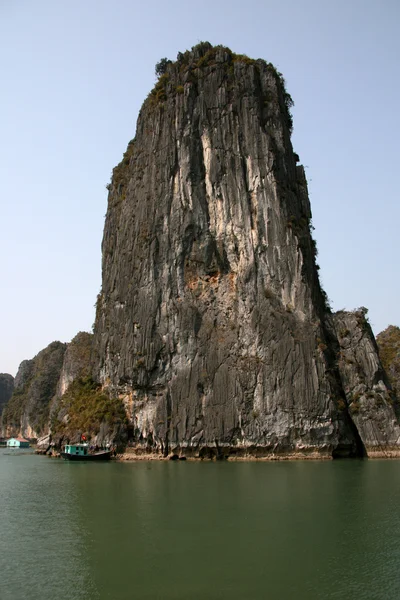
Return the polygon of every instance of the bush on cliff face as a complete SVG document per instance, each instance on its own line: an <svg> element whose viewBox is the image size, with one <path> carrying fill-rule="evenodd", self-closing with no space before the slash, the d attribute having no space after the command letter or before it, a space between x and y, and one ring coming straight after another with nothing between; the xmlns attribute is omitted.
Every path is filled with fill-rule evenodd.
<svg viewBox="0 0 400 600"><path fill-rule="evenodd" d="M102 425L106 424L111 431L125 426L127 422L125 410L122 401L117 398L110 397L102 391L101 386L93 381L89 376L74 381L63 396L60 403L58 418L53 418L51 429L54 434L71 439L84 433L89 439L98 434Z"/></svg>
<svg viewBox="0 0 400 600"><path fill-rule="evenodd" d="M400 327L390 325L377 336L376 340L378 345L380 357L384 368L390 380L392 387L398 396L400 393Z"/></svg>

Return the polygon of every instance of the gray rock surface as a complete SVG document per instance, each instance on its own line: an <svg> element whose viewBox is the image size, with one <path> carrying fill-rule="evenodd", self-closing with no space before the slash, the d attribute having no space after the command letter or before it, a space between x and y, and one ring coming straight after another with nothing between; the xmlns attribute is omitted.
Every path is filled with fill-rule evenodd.
<svg viewBox="0 0 400 600"><path fill-rule="evenodd" d="M4 411L3 427L8 434L18 434L31 438L44 438L43 444L47 445L47 437L51 431L51 418L62 418L66 415L58 415L59 404L62 396L68 389L71 383L77 379L90 377L91 369L92 333L80 332L67 345L57 341L52 343L31 360L24 360L21 364L15 379L14 392Z"/></svg>
<svg viewBox="0 0 400 600"><path fill-rule="evenodd" d="M10 374L0 373L0 435L2 426L1 423L1 417L4 406L8 402L12 395L14 387L14 377Z"/></svg>
<svg viewBox="0 0 400 600"><path fill-rule="evenodd" d="M103 241L103 289L98 298L95 331L94 375L110 392L123 398L130 420L130 441L135 447L163 453L176 452L199 455L356 455L364 452L363 444L347 405L337 361L339 345L325 296L319 284L306 179L290 142L290 100L281 77L271 64L232 54L228 49L201 44L169 64L140 111L135 139L130 142L122 162L113 170Z"/></svg>
<svg viewBox="0 0 400 600"><path fill-rule="evenodd" d="M34 370L35 363L35 359L28 359L22 361L19 367L15 378L14 387L15 391L20 392L31 378L33 374Z"/></svg>
<svg viewBox="0 0 400 600"><path fill-rule="evenodd" d="M66 415L65 411L59 412L60 406L60 400L66 392L73 381L80 378L90 377L91 373L91 354L92 350L93 334L85 332L79 332L67 345L59 378L55 395L51 402L50 409L50 422L53 418L62 420Z"/></svg>
<svg viewBox="0 0 400 600"><path fill-rule="evenodd" d="M332 315L319 281L306 178L291 145L291 102L282 77L271 64L203 43L163 66L162 74L140 111L135 139L130 142L121 163L113 170L103 239L102 292L98 295L94 336L80 332L69 345L53 342L33 359L20 364L13 394L2 414L7 433L39 438L55 431L55 440L78 439L84 431L97 443L116 443L120 448L128 438L132 451L175 456L217 457L285 457L398 456L400 445L399 408L378 355L377 347L363 309ZM124 406L130 423L126 429Z"/></svg>
<svg viewBox="0 0 400 600"><path fill-rule="evenodd" d="M341 311L334 314L334 320L340 346L338 358L339 369L350 415L360 436L368 456L391 456L399 454L400 434L400 429L398 417L398 404L380 360L377 345L370 326L366 318L366 309L362 308L354 312Z"/></svg>
<svg viewBox="0 0 400 600"><path fill-rule="evenodd" d="M387 373L391 384L398 397L400 393L400 327L391 325L378 334L376 339L382 364Z"/></svg>
<svg viewBox="0 0 400 600"><path fill-rule="evenodd" d="M22 435L29 438L36 438L43 434L48 428L49 408L50 402L56 391L66 348L66 344L59 342L53 342L31 360L25 360L21 364L16 377L13 394L3 411L3 427L7 435Z"/></svg>
<svg viewBox="0 0 400 600"><path fill-rule="evenodd" d="M79 332L67 345L60 376L58 383L56 395L60 397L66 392L69 386L75 379L89 377L91 374L91 356L93 335L86 332Z"/></svg>

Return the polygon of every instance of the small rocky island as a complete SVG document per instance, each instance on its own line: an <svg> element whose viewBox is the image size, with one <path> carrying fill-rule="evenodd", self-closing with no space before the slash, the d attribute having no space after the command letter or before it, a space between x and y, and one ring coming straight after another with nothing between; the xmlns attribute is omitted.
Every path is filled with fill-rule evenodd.
<svg viewBox="0 0 400 600"><path fill-rule="evenodd" d="M236 54L224 47L201 43L172 61L164 59L157 65L158 81L141 108L135 133L111 179L102 249L102 290L98 297L93 338L85 333L67 345L54 342L32 361L22 362L13 394L4 411L3 426L7 432L39 437L50 432L57 443L87 434L97 443L128 444L134 451L162 456L293 458L321 457L394 456L400 455L400 431L397 400L381 362L365 309L333 314L319 281L316 243L312 236L311 211L304 170L291 144L292 119L290 111L292 101L281 74L270 63Z"/></svg>

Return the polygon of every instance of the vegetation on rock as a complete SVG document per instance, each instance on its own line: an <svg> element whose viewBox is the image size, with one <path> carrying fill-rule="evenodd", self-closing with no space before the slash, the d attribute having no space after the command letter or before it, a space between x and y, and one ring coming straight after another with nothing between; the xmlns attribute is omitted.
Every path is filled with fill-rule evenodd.
<svg viewBox="0 0 400 600"><path fill-rule="evenodd" d="M14 386L14 378L12 375L4 373L0 373L0 418L2 413L3 408L9 400L12 395Z"/></svg>
<svg viewBox="0 0 400 600"><path fill-rule="evenodd" d="M223 70L226 78L226 89L232 92L236 82L235 65L241 65L247 68L253 68L259 78L261 70L266 69L272 74L276 81L277 95L275 99L270 93L264 97L264 105L266 106L275 101L281 105L281 111L290 136L293 129L293 120L291 112L294 103L286 88L286 83L282 74L275 68L273 64L261 59L252 59L244 54L236 54L223 45L212 46L209 42L201 42L183 53L179 52L175 62L164 57L155 65L155 73L158 79L147 100L148 104L151 108L161 107L171 98L174 102L177 97L184 95L185 86L194 84L208 75L211 71L217 67ZM135 159L135 139L131 139L121 161L113 170L111 183L106 186L109 191L109 204L121 207L126 198L127 188L131 175L131 164Z"/></svg>
<svg viewBox="0 0 400 600"><path fill-rule="evenodd" d="M98 434L102 425L106 425L109 430L115 430L127 424L126 415L123 403L120 399L111 397L102 391L102 387L89 377L76 379L69 387L67 391L63 396L60 403L58 417L53 419L51 426L52 433L60 437L71 439L84 433L89 440Z"/></svg>
<svg viewBox="0 0 400 600"><path fill-rule="evenodd" d="M42 434L47 428L48 423L50 402L55 394L63 362L66 345L60 342L53 342L30 361L23 361L17 375L13 394L3 411L3 427L10 432L21 432L24 436L26 429L33 431L38 435Z"/></svg>
<svg viewBox="0 0 400 600"><path fill-rule="evenodd" d="M400 393L400 327L396 326L390 325L377 336L376 340L378 345L380 357L394 391L395 391L398 396Z"/></svg>
<svg viewBox="0 0 400 600"><path fill-rule="evenodd" d="M91 371L91 355L93 334L86 332L79 332L71 341L67 346L65 357L63 370L66 368L71 371L70 376L74 378L78 377L83 378L89 376Z"/></svg>
<svg viewBox="0 0 400 600"><path fill-rule="evenodd" d="M228 77L234 78L234 63L250 66L257 70L266 66L276 78L281 89L288 129L291 134L294 126L291 109L294 105L293 99L286 89L286 83L282 74L271 64L262 59L253 59L244 54L238 54L233 52L228 48L222 45L213 46L208 42L201 42L184 53L178 52L176 63L163 57L155 66L155 74L159 78L149 97L152 104L158 104L165 101L174 93L183 94L184 84L202 76L197 71L217 65L224 68ZM170 74L174 76L174 85L167 86L170 80ZM218 60L220 54L224 54L224 61ZM270 101L266 97L266 102Z"/></svg>
<svg viewBox="0 0 400 600"><path fill-rule="evenodd" d="M171 61L166 58L163 58L156 64L155 69L155 73L157 77L158 77L164 74L166 71L168 65Z"/></svg>
<svg viewBox="0 0 400 600"><path fill-rule="evenodd" d="M134 145L135 139L131 139L128 144L127 148L120 163L113 169L112 178L112 184L107 184L107 189L110 191L114 191L114 194L109 196L110 199L113 199L115 204L121 203L126 197L125 189L129 180L128 173L128 169L134 150Z"/></svg>
<svg viewBox="0 0 400 600"><path fill-rule="evenodd" d="M21 435L29 437L39 437L49 432L50 420L56 420L59 413L61 398L73 381L79 378L88 378L91 373L91 352L93 335L86 332L79 332L68 345L55 341L32 359L23 361L20 366L15 381L14 392L4 410L3 427L6 434Z"/></svg>

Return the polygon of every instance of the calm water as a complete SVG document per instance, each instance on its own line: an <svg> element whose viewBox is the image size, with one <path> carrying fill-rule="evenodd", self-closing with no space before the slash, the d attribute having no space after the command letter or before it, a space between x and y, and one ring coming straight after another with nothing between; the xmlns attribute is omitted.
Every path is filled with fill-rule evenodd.
<svg viewBox="0 0 400 600"><path fill-rule="evenodd" d="M400 461L285 462L277 463L173 463L75 464L33 455L19 451L0 450L0 600L46 600L215 599L253 600L400 599Z"/></svg>

